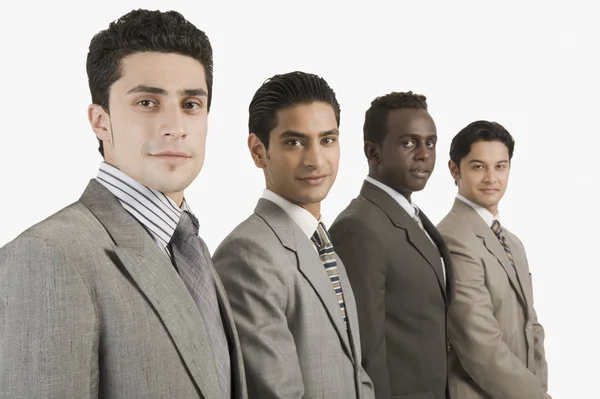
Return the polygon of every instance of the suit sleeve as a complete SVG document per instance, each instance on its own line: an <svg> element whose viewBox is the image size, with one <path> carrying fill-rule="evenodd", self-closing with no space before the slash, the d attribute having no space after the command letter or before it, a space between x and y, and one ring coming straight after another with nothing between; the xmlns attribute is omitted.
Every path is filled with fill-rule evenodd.
<svg viewBox="0 0 600 399"><path fill-rule="evenodd" d="M544 343L545 339L545 332L543 327L539 322L535 308L533 303L532 306L532 318L534 338L534 350L535 374L541 379L545 391L548 391L548 368L545 353ZM527 263L527 268L529 271L529 266L524 246L518 237L514 236L519 245L522 252Z"/></svg>
<svg viewBox="0 0 600 399"><path fill-rule="evenodd" d="M481 244L477 241L462 240L455 237L444 235L451 253L455 283L455 297L449 311L449 336L460 362L466 371L480 387L492 398L515 399L527 398L534 399L545 399L545 391L539 378L530 372L521 360L517 358L503 341L501 329L494 315L490 294L486 287L485 274L481 260L476 259L469 247Z"/></svg>
<svg viewBox="0 0 600 399"><path fill-rule="evenodd" d="M334 249L344 265L354 293L357 309L360 328L360 335L363 367L372 381L376 398L389 398L391 394L390 379L388 367L385 328L385 294L386 268L385 253L377 234L361 223L354 220L342 219L332 225L329 231L331 236Z"/></svg>
<svg viewBox="0 0 600 399"><path fill-rule="evenodd" d="M304 394L304 386L294 338L288 326L286 311L288 292L285 273L281 266L283 259L277 259L275 254L264 247L258 241L242 238L228 238L217 249L213 257L213 263L227 293L238 333L247 377L248 396L252 398L271 399L301 399Z"/></svg>
<svg viewBox="0 0 600 399"><path fill-rule="evenodd" d="M36 237L22 236L0 249L0 398L98 398L98 328L96 312L87 287L77 270L59 249Z"/></svg>

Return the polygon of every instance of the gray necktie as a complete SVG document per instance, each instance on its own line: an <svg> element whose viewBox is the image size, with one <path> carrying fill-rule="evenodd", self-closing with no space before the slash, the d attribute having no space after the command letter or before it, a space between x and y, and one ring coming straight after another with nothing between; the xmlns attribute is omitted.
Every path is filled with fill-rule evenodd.
<svg viewBox="0 0 600 399"><path fill-rule="evenodd" d="M417 207L413 206L414 210L415 208L415 212L413 218L413 219L419 226L419 227L425 231L424 226L421 219L419 215L419 210Z"/></svg>
<svg viewBox="0 0 600 399"><path fill-rule="evenodd" d="M210 269L210 259L198 234L198 221L191 213L184 211L171 239L170 244L175 264L183 281L192 295L204 319L211 340L214 359L223 393L225 398L231 398L231 385L230 354L227 340L219 308L214 279Z"/></svg>

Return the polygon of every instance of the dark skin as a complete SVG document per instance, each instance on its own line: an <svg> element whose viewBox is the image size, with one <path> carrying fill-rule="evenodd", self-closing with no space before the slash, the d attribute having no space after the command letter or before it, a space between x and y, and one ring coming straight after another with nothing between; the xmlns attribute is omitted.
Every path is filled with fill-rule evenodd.
<svg viewBox="0 0 600 399"><path fill-rule="evenodd" d="M400 108L389 112L387 120L387 133L381 145L371 142L365 142L364 149L369 165L369 177L379 181L400 193L410 201L411 194L416 191L420 191L424 189L429 178L434 169L436 156L435 148L437 141L437 132L435 124L429 113L423 109Z"/></svg>

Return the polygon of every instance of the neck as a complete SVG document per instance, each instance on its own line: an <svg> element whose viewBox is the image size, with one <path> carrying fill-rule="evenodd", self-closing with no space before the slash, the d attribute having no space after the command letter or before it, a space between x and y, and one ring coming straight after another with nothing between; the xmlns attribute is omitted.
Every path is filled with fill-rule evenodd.
<svg viewBox="0 0 600 399"><path fill-rule="evenodd" d="M410 202L411 202L411 197L412 191L404 189L403 187L400 187L394 184L386 179L383 178L375 172L371 171L370 171L368 175L371 178L391 188L399 193L404 197Z"/></svg>

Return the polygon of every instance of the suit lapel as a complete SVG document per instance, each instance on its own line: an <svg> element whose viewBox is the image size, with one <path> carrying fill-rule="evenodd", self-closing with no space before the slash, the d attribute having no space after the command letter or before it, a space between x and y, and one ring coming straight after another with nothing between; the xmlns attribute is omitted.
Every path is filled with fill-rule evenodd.
<svg viewBox="0 0 600 399"><path fill-rule="evenodd" d="M459 199L455 199L453 211L462 216L473 228L476 234L482 241L487 250L496 258L505 271L513 288L523 303L526 303L517 274L515 270L510 263L505 251L496 235L475 210L469 205Z"/></svg>
<svg viewBox="0 0 600 399"><path fill-rule="evenodd" d="M530 291L525 289L524 282L526 282L529 274L526 260L525 256L521 250L521 245L518 243L516 238L506 229L504 229L506 238L510 246L514 261L516 270L517 277L525 300L528 305L530 305L533 303L533 299L530 295Z"/></svg>
<svg viewBox="0 0 600 399"><path fill-rule="evenodd" d="M149 234L137 220L124 209L113 195L96 181L92 180L80 200L96 217L105 228L115 243L114 253L122 265L155 310L169 332L177 349L200 390L205 397L215 397L222 396L214 362L206 360L212 358L211 343L201 314L188 290L170 261L160 250Z"/></svg>
<svg viewBox="0 0 600 399"><path fill-rule="evenodd" d="M216 284L216 289L219 303L223 317L224 326L230 345L231 367L231 371L233 388L232 392L234 398L246 398L245 394L246 390L245 374L243 366L242 354L238 336L229 302L226 295L226 292L218 275L211 261L210 266L213 277ZM211 259L208 249L203 241L207 255L207 259Z"/></svg>
<svg viewBox="0 0 600 399"><path fill-rule="evenodd" d="M265 199L260 199L254 212L263 219L271 228L278 237L284 247L296 253L298 269L310 284L319 298L338 334L345 350L351 359L354 359L346 330L335 293L326 271L313 244L292 219L280 207ZM347 288L347 277L342 280L342 291Z"/></svg>
<svg viewBox="0 0 600 399"><path fill-rule="evenodd" d="M421 255L425 258L437 277L440 288L445 297L446 293L446 286L441 263L441 256L439 251L426 234L397 202L389 195L384 191L368 182L364 182L360 195L372 202L383 210L388 216L393 224L398 228L404 229L407 233L408 240ZM422 220L426 229L429 231L434 227L425 216ZM426 221L429 227L425 226Z"/></svg>

